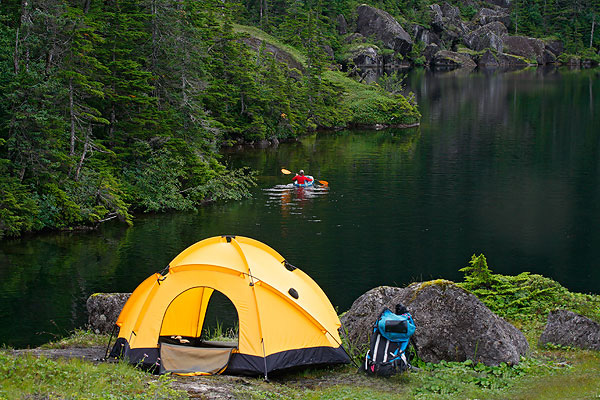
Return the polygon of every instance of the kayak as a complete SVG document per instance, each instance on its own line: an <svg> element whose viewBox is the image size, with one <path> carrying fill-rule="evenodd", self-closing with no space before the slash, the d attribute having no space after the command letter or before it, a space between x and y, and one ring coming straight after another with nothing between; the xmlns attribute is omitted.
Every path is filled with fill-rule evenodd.
<svg viewBox="0 0 600 400"><path fill-rule="evenodd" d="M307 175L306 177L310 179L310 180L302 184L298 184L297 182L293 182L293 185L299 187L306 187L313 186L315 181L313 177Z"/></svg>

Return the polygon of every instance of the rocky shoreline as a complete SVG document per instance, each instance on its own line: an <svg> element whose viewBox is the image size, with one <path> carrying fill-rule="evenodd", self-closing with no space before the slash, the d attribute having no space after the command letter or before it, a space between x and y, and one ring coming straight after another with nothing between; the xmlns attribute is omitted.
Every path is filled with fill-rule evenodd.
<svg viewBox="0 0 600 400"><path fill-rule="evenodd" d="M407 23L403 26L387 12L364 4L359 6L356 11L356 20L347 22L343 15L337 17L337 29L339 34L344 36L345 50L341 58L342 67L361 76L361 80L370 80L386 71L421 65L435 69L463 68L470 70L477 68L489 69L506 68L518 68L559 64L577 68L598 65L593 61L565 55L564 43L560 40L545 40L508 33L511 28L510 2L496 1L487 8L482 8L469 20L464 20L459 8L446 2L429 5L429 24L425 25Z"/></svg>

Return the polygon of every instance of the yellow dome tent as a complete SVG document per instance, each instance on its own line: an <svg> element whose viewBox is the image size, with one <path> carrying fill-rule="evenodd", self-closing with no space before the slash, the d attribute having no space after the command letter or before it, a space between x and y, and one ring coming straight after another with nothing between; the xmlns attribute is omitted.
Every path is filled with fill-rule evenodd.
<svg viewBox="0 0 600 400"><path fill-rule="evenodd" d="M222 236L202 240L183 251L169 265L168 272L163 275L156 273L145 280L134 291L121 312L116 324L120 328L118 338L110 353L112 357L123 357L132 363L160 371L187 374L265 374L277 370L306 365L348 363L349 357L341 345L338 329L341 325L339 319L326 295L310 277L290 264L272 248L256 240L238 236ZM229 299L237 311L239 321L239 337L237 343L202 341L201 334L209 302L214 291L218 291Z"/></svg>

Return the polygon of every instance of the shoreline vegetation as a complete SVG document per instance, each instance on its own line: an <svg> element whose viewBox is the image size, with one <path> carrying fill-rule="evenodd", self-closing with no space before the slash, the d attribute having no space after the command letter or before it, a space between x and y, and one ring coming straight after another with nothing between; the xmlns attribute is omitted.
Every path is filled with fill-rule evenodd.
<svg viewBox="0 0 600 400"><path fill-rule="evenodd" d="M183 399L188 398L279 399L413 399L454 399L475 398L498 399L567 399L596 398L600 393L600 352L556 345L539 346L538 342L548 311L558 308L568 309L600 322L600 295L573 293L549 278L525 272L514 277L491 273L484 256L473 256L468 267L464 268L465 280L457 284L474 294L492 310L513 324L523 332L530 344L530 353L514 366L503 364L492 367L470 361L458 362L443 361L437 364L412 361L421 370L400 374L390 378L373 378L357 372L354 366L314 368L272 376L270 382L264 382L262 378L227 376L197 377L157 376L138 370L123 362L111 363L80 360L81 349L87 349L100 358L104 356L108 336L79 330L69 337L32 350L0 349L0 399L23 398ZM349 348L350 354L357 363L361 361L365 349Z"/></svg>

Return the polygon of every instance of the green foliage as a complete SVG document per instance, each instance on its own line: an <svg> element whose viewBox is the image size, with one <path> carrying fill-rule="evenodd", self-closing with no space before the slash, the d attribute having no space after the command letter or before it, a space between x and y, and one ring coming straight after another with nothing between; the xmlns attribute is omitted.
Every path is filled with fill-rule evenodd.
<svg viewBox="0 0 600 400"><path fill-rule="evenodd" d="M30 231L37 225L36 217L39 212L38 203L32 198L32 194L28 187L20 183L17 179L6 174L2 173L0 176L0 238L6 235L15 235L23 231Z"/></svg>
<svg viewBox="0 0 600 400"><path fill-rule="evenodd" d="M170 151L163 149L154 153L147 159L142 161L134 168L129 169L126 173L126 177L132 186L131 191L136 197L136 203L144 207L145 211L163 211L171 209L176 210L188 210L193 208L193 202L184 196L181 189L181 183L179 179L184 175L184 161L178 157L174 156Z"/></svg>
<svg viewBox="0 0 600 400"><path fill-rule="evenodd" d="M348 107L350 123L359 125L390 124L412 124L418 122L421 116L411 95L408 99L401 95L392 95L387 93L383 90L371 85L364 85L345 77L340 73L328 71L325 76L330 81L343 88L345 94L342 105Z"/></svg>
<svg viewBox="0 0 600 400"><path fill-rule="evenodd" d="M416 398L429 398L434 395L449 396L464 395L468 393L475 393L485 390L488 398L491 393L506 389L515 384L515 380L533 372L539 373L541 369L549 368L539 361L531 358L523 358L519 364L512 366L502 363L497 366L487 366L481 363L475 363L471 360L460 362L452 362L442 361L437 364L419 362L418 366L425 373L419 377L420 384L414 388L413 393Z"/></svg>
<svg viewBox="0 0 600 400"><path fill-rule="evenodd" d="M573 311L600 322L600 296L588 294L572 293L555 281L540 275L524 272L516 276L508 276L492 273L487 264L486 258L482 254L478 256L473 255L468 266L459 271L465 272L465 282L459 283L460 286L470 291L474 294L495 313L507 319L518 321L533 321L543 324L549 312L557 308L561 308Z"/></svg>
<svg viewBox="0 0 600 400"><path fill-rule="evenodd" d="M46 358L27 355L23 356L13 356L3 349L0 353L0 399L29 398L61 398L84 399L186 399L186 393L170 388L171 378L165 375L151 380L150 375L125 364L94 364L80 360L51 360Z"/></svg>

